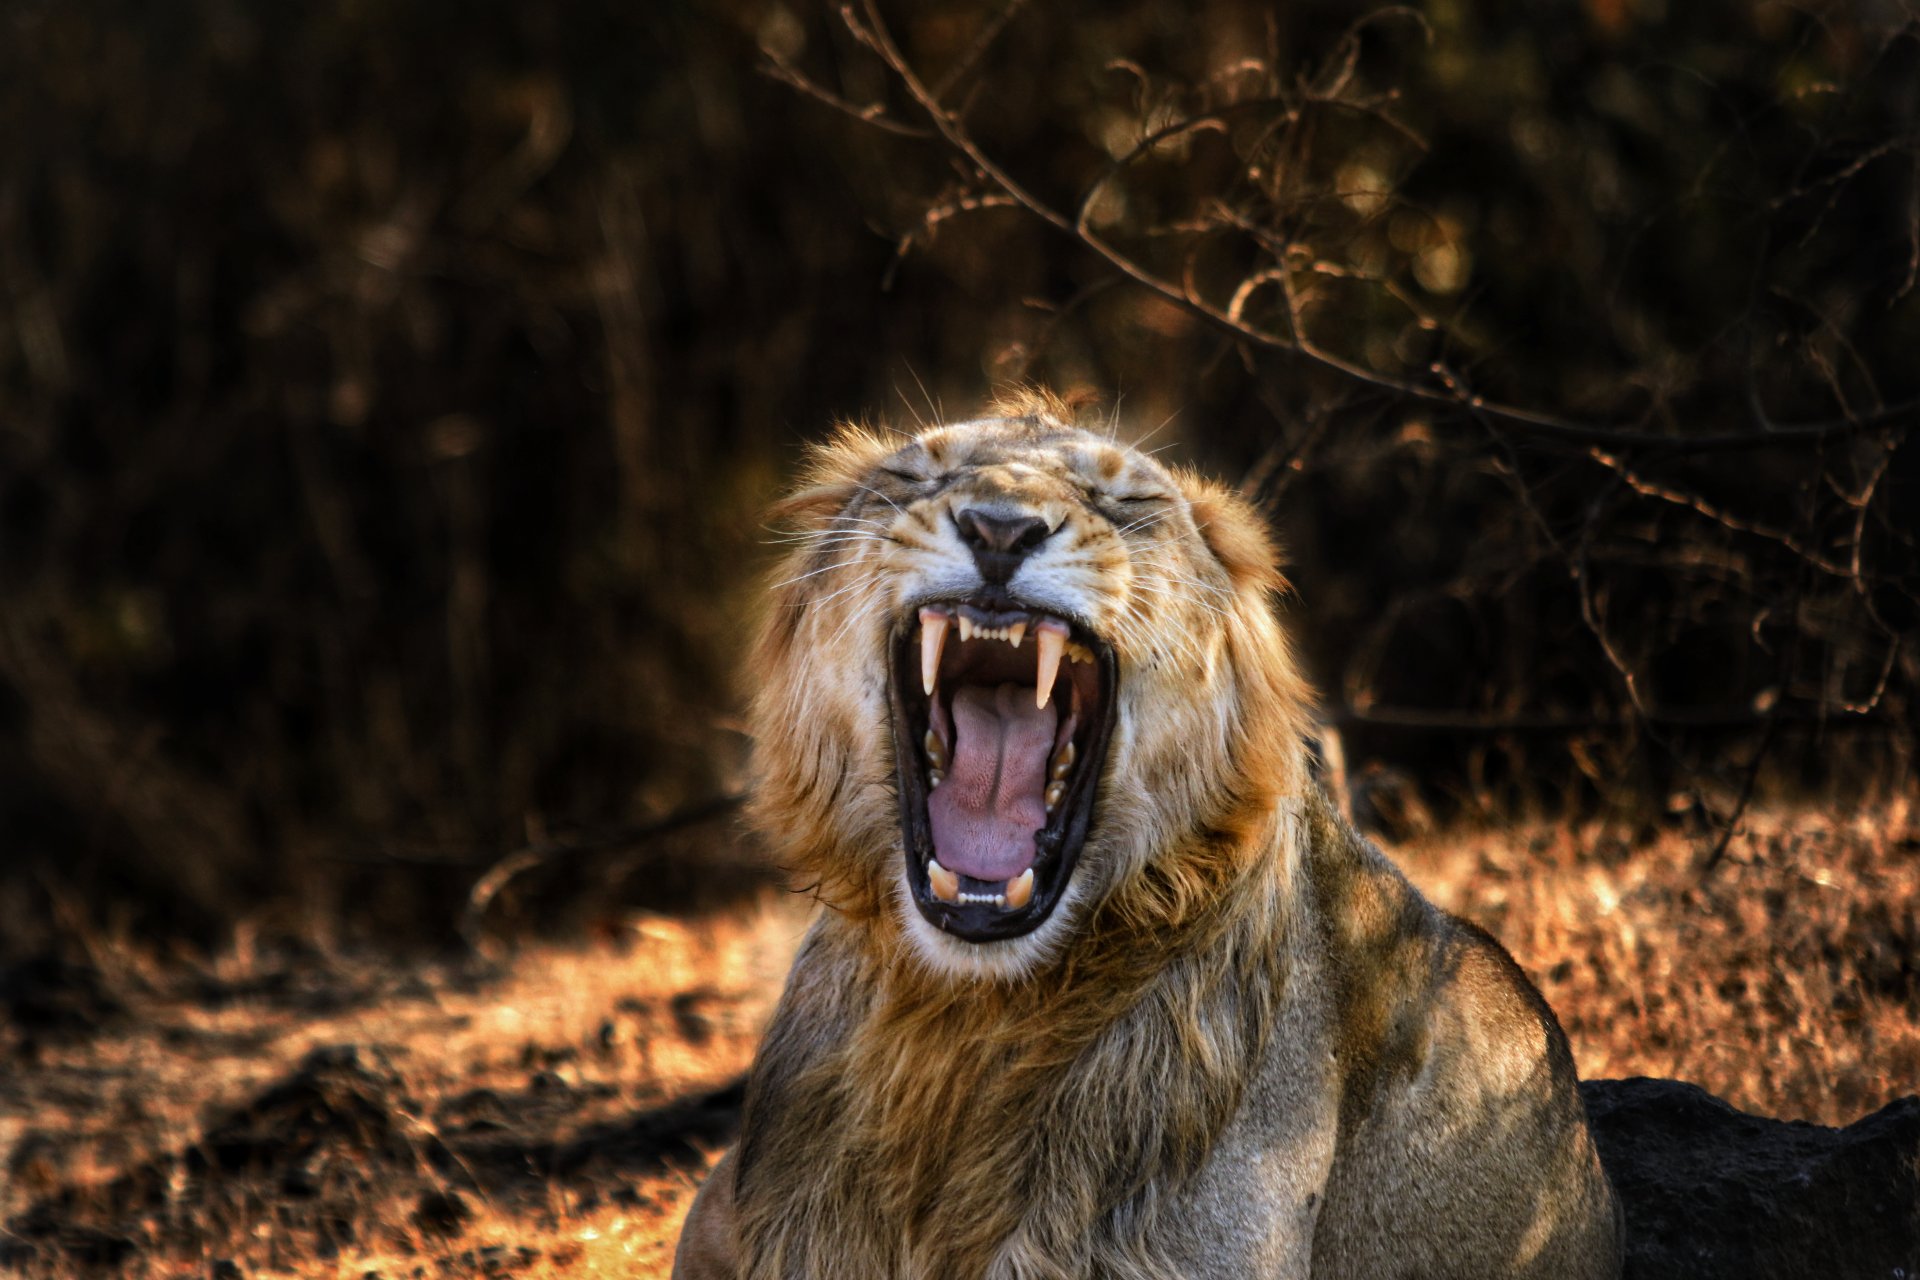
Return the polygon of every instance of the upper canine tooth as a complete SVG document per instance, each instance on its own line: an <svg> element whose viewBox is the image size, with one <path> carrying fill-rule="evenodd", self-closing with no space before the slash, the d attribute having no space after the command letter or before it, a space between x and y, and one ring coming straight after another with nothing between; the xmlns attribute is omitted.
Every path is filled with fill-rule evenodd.
<svg viewBox="0 0 1920 1280"><path fill-rule="evenodd" d="M1038 653L1035 694L1037 708L1047 707L1066 643L1066 637L1053 626L1043 623L1038 629L1037 641Z"/></svg>
<svg viewBox="0 0 1920 1280"><path fill-rule="evenodd" d="M1010 642L1015 649L1019 648L1028 625L1024 622L1017 622L1007 629Z"/></svg>
<svg viewBox="0 0 1920 1280"><path fill-rule="evenodd" d="M1007 907L1017 909L1025 906L1031 899L1034 881L1034 871L1030 867L1006 883L1004 893L1004 902Z"/></svg>
<svg viewBox="0 0 1920 1280"><path fill-rule="evenodd" d="M950 618L945 614L933 609L924 609L919 612L922 625L921 648L923 690L930 698L936 688L938 671Z"/></svg>
<svg viewBox="0 0 1920 1280"><path fill-rule="evenodd" d="M949 902L957 902L960 898L959 880L956 874L941 866L936 859L930 858L927 863L927 872L930 886L938 899Z"/></svg>

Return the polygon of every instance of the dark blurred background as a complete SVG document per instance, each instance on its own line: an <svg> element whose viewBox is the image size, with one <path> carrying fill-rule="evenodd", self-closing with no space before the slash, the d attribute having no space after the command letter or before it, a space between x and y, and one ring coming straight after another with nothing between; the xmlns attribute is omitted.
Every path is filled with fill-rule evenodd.
<svg viewBox="0 0 1920 1280"><path fill-rule="evenodd" d="M236 923L393 940L448 938L483 874L489 912L553 923L729 891L759 874L723 800L745 782L735 666L773 536L760 515L808 442L843 415L897 422L970 411L1012 380L1099 396L1094 418L1246 485L1288 546L1295 619L1356 804L1382 826L1573 808L1695 824L1705 847L1756 794L1855 803L1910 780L1920 629L1920 21L1912 4L1630 0L1420 4L943 0L851 10L790 0L249 5L230 0L6 0L0 22L0 951L97 928L217 945Z"/></svg>

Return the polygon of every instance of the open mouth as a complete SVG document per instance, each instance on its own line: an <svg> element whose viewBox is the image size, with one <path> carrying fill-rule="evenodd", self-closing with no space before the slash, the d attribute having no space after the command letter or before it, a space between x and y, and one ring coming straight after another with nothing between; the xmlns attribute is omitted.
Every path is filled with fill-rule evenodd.
<svg viewBox="0 0 1920 1280"><path fill-rule="evenodd" d="M1069 881L1090 825L1114 719L1116 670L1112 648L1077 623L1043 612L982 606L963 601L925 605L899 631L892 647L891 698L907 881L916 907L937 928L972 942L1016 937L1035 929L1051 915Z"/></svg>

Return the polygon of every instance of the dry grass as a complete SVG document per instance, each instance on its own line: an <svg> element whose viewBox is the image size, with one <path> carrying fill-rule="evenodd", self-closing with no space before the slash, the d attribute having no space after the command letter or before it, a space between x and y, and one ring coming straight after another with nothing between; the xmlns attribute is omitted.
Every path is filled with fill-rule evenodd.
<svg viewBox="0 0 1920 1280"><path fill-rule="evenodd" d="M97 1032L0 1030L0 1160L1 1270L9 1262L34 1275L131 1268L153 1275L241 1274L360 1277L664 1275L679 1222L704 1164L718 1156L732 1112L682 1114L685 1101L728 1085L746 1067L806 918L798 901L781 899L748 913L691 925L653 917L585 946L524 948L503 965L403 969L368 961L314 956L296 964L237 951L208 972L185 973L115 954L107 988L122 1009Z"/></svg>
<svg viewBox="0 0 1920 1280"><path fill-rule="evenodd" d="M101 947L70 1025L0 1026L0 1261L32 1274L285 1275L308 1277L665 1276L680 1218L732 1120L732 1100L689 1102L726 1085L746 1066L805 918L791 900L695 924L652 918L580 947L526 947L498 965L415 968L322 953L296 960L237 949L209 969L184 968ZM1435 898L1493 928L1541 984L1566 1025L1585 1076L1649 1074L1687 1077L1749 1110L1840 1123L1915 1088L1920 1072L1920 848L1912 805L1902 802L1857 819L1798 812L1756 816L1710 876L1699 873L1703 842L1668 833L1632 845L1602 827L1438 836L1397 850L1401 863Z"/></svg>
<svg viewBox="0 0 1920 1280"><path fill-rule="evenodd" d="M1403 867L1435 900L1492 930L1542 988L1570 1037L1582 1077L1663 1076L1692 1080L1745 1110L1836 1125L1920 1088L1920 838L1911 801L1900 800L1847 819L1814 812L1751 815L1711 873L1700 870L1712 841L1669 832L1632 844L1602 827L1550 828L1478 837L1456 833L1395 851Z"/></svg>

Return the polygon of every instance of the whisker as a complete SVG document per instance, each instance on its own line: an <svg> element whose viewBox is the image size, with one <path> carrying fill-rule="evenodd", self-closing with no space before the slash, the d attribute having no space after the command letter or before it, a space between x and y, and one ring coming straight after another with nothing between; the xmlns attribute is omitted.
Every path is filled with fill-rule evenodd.
<svg viewBox="0 0 1920 1280"><path fill-rule="evenodd" d="M778 589L799 583L828 572L843 567L843 562L836 562L810 570L804 573L773 583L771 589Z"/></svg>
<svg viewBox="0 0 1920 1280"><path fill-rule="evenodd" d="M904 510L888 496L871 486L864 484L856 484L857 488L882 500L897 513L904 516Z"/></svg>
<svg viewBox="0 0 1920 1280"><path fill-rule="evenodd" d="M860 530L848 530L843 532L791 537L768 538L762 541L766 545L817 546L839 545L859 541L877 542L886 540L887 535L876 531Z"/></svg>
<svg viewBox="0 0 1920 1280"><path fill-rule="evenodd" d="M1138 452L1152 454L1143 448L1144 444L1178 418L1183 409L1175 409L1158 426L1129 442L1130 447ZM1172 441L1162 449L1172 447Z"/></svg>
<svg viewBox="0 0 1920 1280"><path fill-rule="evenodd" d="M1138 519L1114 530L1117 535L1125 535L1139 529L1150 528L1168 519L1171 513L1165 512L1156 512Z"/></svg>
<svg viewBox="0 0 1920 1280"><path fill-rule="evenodd" d="M1182 597L1167 589L1167 584L1185 586L1216 598L1212 600L1201 597L1189 598L1187 602L1209 610L1220 616L1227 616L1228 610L1216 601L1230 598L1231 593L1208 583L1175 574L1164 574L1156 581L1142 579L1139 584L1143 593L1170 600L1181 601Z"/></svg>
<svg viewBox="0 0 1920 1280"><path fill-rule="evenodd" d="M874 580L870 579L860 579L816 601L809 602L808 607L811 612L817 613L830 603L852 592L871 590Z"/></svg>
<svg viewBox="0 0 1920 1280"><path fill-rule="evenodd" d="M837 646L848 630L854 623L863 619L868 612L869 601L863 600L858 603L858 607L849 607L846 618L826 643L829 649ZM880 595L884 589L884 584L879 578L870 578L863 581L870 595Z"/></svg>

